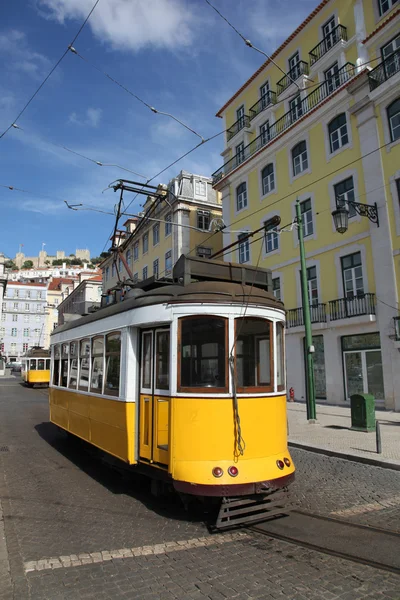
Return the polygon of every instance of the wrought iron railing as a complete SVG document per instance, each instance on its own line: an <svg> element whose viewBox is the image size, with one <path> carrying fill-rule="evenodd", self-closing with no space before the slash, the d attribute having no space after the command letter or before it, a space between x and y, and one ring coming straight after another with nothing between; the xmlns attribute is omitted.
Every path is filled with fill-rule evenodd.
<svg viewBox="0 0 400 600"><path fill-rule="evenodd" d="M276 103L276 92L270 91L264 95L250 108L249 113L250 121L261 112L271 105Z"/></svg>
<svg viewBox="0 0 400 600"><path fill-rule="evenodd" d="M309 73L309 67L307 62L303 61L299 61L286 75L277 82L277 95L280 95L284 90L288 88L290 84L297 80L301 75Z"/></svg>
<svg viewBox="0 0 400 600"><path fill-rule="evenodd" d="M309 52L310 62L310 67L314 64L341 40L347 41L347 28L339 24L318 44Z"/></svg>
<svg viewBox="0 0 400 600"><path fill-rule="evenodd" d="M330 319L331 321L365 315L376 315L375 302L375 294L369 293L365 294L361 294L351 297L342 298L330 301L329 302L329 307Z"/></svg>
<svg viewBox="0 0 400 600"><path fill-rule="evenodd" d="M286 113L278 120L270 126L268 133L263 132L240 151L240 153L234 156L215 172L212 174L214 184L246 160L256 152L290 127L300 118L309 112L329 96L341 86L353 77L355 73L355 66L351 63L346 63L333 77L325 81L316 88L292 109Z"/></svg>
<svg viewBox="0 0 400 600"><path fill-rule="evenodd" d="M291 327L304 326L304 315L302 306L297 308L288 310L287 312L286 321L288 327L291 328ZM310 314L312 323L326 323L326 304L322 303L318 304L314 304L310 306Z"/></svg>
<svg viewBox="0 0 400 600"><path fill-rule="evenodd" d="M244 115L244 116L239 118L227 131L227 139L228 141L234 137L239 131L245 127L249 127L250 125L250 119L248 115Z"/></svg>
<svg viewBox="0 0 400 600"><path fill-rule="evenodd" d="M369 83L371 91L375 89L387 80L393 76L400 71L400 48L393 53L387 57L376 67L368 73Z"/></svg>

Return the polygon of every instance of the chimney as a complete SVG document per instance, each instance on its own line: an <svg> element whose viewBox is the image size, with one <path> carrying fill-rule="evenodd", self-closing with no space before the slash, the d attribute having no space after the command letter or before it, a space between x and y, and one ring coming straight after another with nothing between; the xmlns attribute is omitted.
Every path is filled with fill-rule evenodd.
<svg viewBox="0 0 400 600"><path fill-rule="evenodd" d="M66 262L63 262L62 265L62 269L65 270L66 270Z"/></svg>

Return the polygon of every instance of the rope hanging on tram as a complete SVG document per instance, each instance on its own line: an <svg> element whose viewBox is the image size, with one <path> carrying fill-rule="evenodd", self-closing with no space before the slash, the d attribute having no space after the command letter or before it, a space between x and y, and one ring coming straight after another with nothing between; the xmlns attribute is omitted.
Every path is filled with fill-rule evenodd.
<svg viewBox="0 0 400 600"><path fill-rule="evenodd" d="M242 436L237 394L236 391L236 377L234 361L234 357L231 352L229 359L229 363L232 379L232 385L233 403L234 415L235 437L235 449L234 454L236 461L241 455L243 457L246 446L244 439Z"/></svg>

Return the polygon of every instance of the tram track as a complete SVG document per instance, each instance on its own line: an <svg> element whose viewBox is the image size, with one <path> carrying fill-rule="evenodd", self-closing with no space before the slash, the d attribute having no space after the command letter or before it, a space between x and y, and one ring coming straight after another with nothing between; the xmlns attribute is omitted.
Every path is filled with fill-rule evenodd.
<svg viewBox="0 0 400 600"><path fill-rule="evenodd" d="M250 531L299 546L354 562L400 575L400 557L398 551L400 544L400 533L388 530L350 522L328 516L316 515L298 510L290 510L280 517L260 523L246 527Z"/></svg>

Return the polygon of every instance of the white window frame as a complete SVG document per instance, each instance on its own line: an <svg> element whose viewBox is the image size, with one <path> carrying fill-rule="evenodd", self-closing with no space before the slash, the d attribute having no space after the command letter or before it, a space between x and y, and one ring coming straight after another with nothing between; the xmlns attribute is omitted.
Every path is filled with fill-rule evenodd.
<svg viewBox="0 0 400 600"><path fill-rule="evenodd" d="M171 235L172 231L172 213L168 213L165 217L165 237Z"/></svg>
<svg viewBox="0 0 400 600"><path fill-rule="evenodd" d="M249 263L250 261L250 249L249 238L243 242L239 242L238 245L238 263L241 264ZM248 235L249 231L243 231L243 232L239 234L237 239L239 240L243 237Z"/></svg>
<svg viewBox="0 0 400 600"><path fill-rule="evenodd" d="M283 301L282 279L281 275L274 273L272 273L272 292L273 294L278 300ZM273 289L274 281L277 281L275 280L279 281L279 299L275 293L276 290Z"/></svg>
<svg viewBox="0 0 400 600"><path fill-rule="evenodd" d="M165 274L168 275L172 273L172 266L173 268L172 261L172 251L170 248L165 254ZM170 259L170 267L167 266L167 260Z"/></svg>
<svg viewBox="0 0 400 600"><path fill-rule="evenodd" d="M207 193L207 185L204 181L196 179L195 182L195 195L198 196L202 197L206 197Z"/></svg>
<svg viewBox="0 0 400 600"><path fill-rule="evenodd" d="M304 138L294 145L291 149L291 158L293 178L296 178L300 176L304 173L308 171L309 167L309 160L307 142ZM301 143L305 143L305 152L304 150L294 158L293 152Z"/></svg>
<svg viewBox="0 0 400 600"><path fill-rule="evenodd" d="M153 229L153 246L155 246L159 244L160 240L160 227L159 223L157 223L153 226L152 231Z"/></svg>
<svg viewBox="0 0 400 600"><path fill-rule="evenodd" d="M300 209L306 202L310 202L310 208L308 211L304 212L301 210L303 230L303 237L306 238L312 237L315 231L315 226L313 216L313 205L311 197L305 199L300 202ZM311 220L305 220L304 215L308 213L312 214L311 215ZM309 227L311 222L312 231L308 232Z"/></svg>
<svg viewBox="0 0 400 600"><path fill-rule="evenodd" d="M272 162L266 165L261 171L261 180L262 192L262 196L265 196L274 191L275 187L275 174L274 163ZM267 176L263 177L263 171L269 167L272 167L272 171Z"/></svg>
<svg viewBox="0 0 400 600"><path fill-rule="evenodd" d="M146 264L142 269L142 279L144 280L148 278L148 267Z"/></svg>
<svg viewBox="0 0 400 600"><path fill-rule="evenodd" d="M159 260L157 257L153 262L153 275L157 280L159 276Z"/></svg>
<svg viewBox="0 0 400 600"><path fill-rule="evenodd" d="M235 188L235 203L236 211L234 212L238 213L248 208L248 204L247 191L248 185L247 181L242 181L242 182L238 184ZM238 190L243 184L245 187L244 191L238 193ZM241 204L240 208L239 204Z"/></svg>
<svg viewBox="0 0 400 600"><path fill-rule="evenodd" d="M337 154L344 147L349 145L350 141L348 124L348 120L346 112L343 112L334 117L327 125L328 129L329 147L329 154L333 155ZM344 115L345 119L345 124L341 125L335 129L331 132L329 129L330 126L334 120L342 115ZM333 143L334 145L333 136L337 133L337 139L338 147L335 149L333 149ZM343 138L347 137L347 142L343 142Z"/></svg>
<svg viewBox="0 0 400 600"><path fill-rule="evenodd" d="M205 231L209 231L209 228L211 220L211 212L206 210L200 209L198 210L197 211L197 228ZM207 224L207 218L208 220L208 224L207 228L205 225Z"/></svg>
<svg viewBox="0 0 400 600"><path fill-rule="evenodd" d="M148 253L149 245L149 236L148 232L147 232L143 234L142 243L142 247L143 255ZM146 241L146 245L145 243Z"/></svg>
<svg viewBox="0 0 400 600"><path fill-rule="evenodd" d="M139 243L138 241L134 243L133 248L133 258L134 262L139 260Z"/></svg>
<svg viewBox="0 0 400 600"><path fill-rule="evenodd" d="M377 0L379 18L381 18L385 16L397 3L396 1L392 0ZM383 4L385 3L387 2L388 7L384 10L383 9Z"/></svg>

